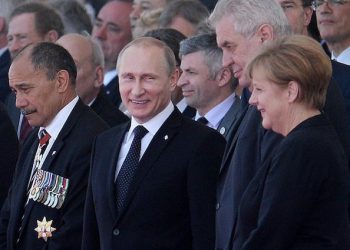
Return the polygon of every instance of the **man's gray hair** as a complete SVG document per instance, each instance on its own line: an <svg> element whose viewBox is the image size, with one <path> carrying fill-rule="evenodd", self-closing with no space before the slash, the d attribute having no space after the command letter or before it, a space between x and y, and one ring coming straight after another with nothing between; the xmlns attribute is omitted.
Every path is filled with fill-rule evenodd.
<svg viewBox="0 0 350 250"><path fill-rule="evenodd" d="M188 38L180 42L180 48L179 53L180 57L189 54L197 52L202 52L204 56L205 62L209 69L211 79L215 78L216 74L222 69L222 56L223 54L221 49L217 46L216 39L216 34L203 34Z"/></svg>
<svg viewBox="0 0 350 250"><path fill-rule="evenodd" d="M219 0L213 12L209 18L210 24L215 27L216 23L224 17L231 17L233 22L232 24L234 29L245 37L253 36L262 24L268 24L272 26L274 33L277 37L287 35L289 35L291 31L288 21L282 9L275 0Z"/></svg>

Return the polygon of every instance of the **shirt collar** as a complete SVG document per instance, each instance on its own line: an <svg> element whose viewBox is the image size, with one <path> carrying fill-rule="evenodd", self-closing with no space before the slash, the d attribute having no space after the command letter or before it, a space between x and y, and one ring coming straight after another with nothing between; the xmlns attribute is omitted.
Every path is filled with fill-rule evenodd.
<svg viewBox="0 0 350 250"><path fill-rule="evenodd" d="M117 70L115 69L110 71L109 71L104 74L104 80L103 82L104 86L107 86L113 78L117 76Z"/></svg>
<svg viewBox="0 0 350 250"><path fill-rule="evenodd" d="M350 47L349 47L343 51L337 56L335 56L333 52L331 56L332 60L336 60L338 62L345 64L350 65Z"/></svg>
<svg viewBox="0 0 350 250"><path fill-rule="evenodd" d="M181 113L186 109L187 105L185 99L186 98L182 98L176 105L179 110Z"/></svg>
<svg viewBox="0 0 350 250"><path fill-rule="evenodd" d="M128 135L127 136L127 140L129 140L131 135L134 130L135 127L139 125L141 125L145 127L149 132L150 133L154 136L165 121L171 114L174 110L174 106L172 102L170 101L168 105L167 105L165 109L159 113L154 117L148 121L142 124L140 124L133 118L135 117L131 117L131 124Z"/></svg>
<svg viewBox="0 0 350 250"><path fill-rule="evenodd" d="M63 127L70 114L75 106L79 99L80 98L76 97L59 111L48 126L46 127L40 127L38 134L38 138L41 130L45 129L50 135L54 140L58 137L58 135Z"/></svg>
<svg viewBox="0 0 350 250"><path fill-rule="evenodd" d="M235 98L235 93L232 93L231 95L227 97L227 98L217 105L204 115L204 116L208 121L209 125L214 128L217 128L220 122L226 114L234 102ZM196 113L195 120L197 120L201 117L197 111Z"/></svg>

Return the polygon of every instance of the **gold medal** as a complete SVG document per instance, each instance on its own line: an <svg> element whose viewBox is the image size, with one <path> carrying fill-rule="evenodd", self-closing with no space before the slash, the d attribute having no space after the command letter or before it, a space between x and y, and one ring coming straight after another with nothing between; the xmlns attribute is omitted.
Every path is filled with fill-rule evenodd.
<svg viewBox="0 0 350 250"><path fill-rule="evenodd" d="M52 237L52 232L53 232L57 229L51 226L53 221L52 220L48 221L46 221L46 217L44 217L42 221L37 220L37 228L33 229L37 232L38 232L38 239L41 238L43 238L45 241L46 242L48 238Z"/></svg>

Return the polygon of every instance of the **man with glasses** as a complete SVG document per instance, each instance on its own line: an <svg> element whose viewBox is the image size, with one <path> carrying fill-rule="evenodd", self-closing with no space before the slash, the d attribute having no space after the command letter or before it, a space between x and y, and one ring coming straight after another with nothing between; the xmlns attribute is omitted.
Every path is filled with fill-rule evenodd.
<svg viewBox="0 0 350 250"><path fill-rule="evenodd" d="M326 41L329 48L332 54L332 59L345 64L350 65L350 0L314 0L313 3L313 7L316 12L317 18L317 22L321 37Z"/></svg>

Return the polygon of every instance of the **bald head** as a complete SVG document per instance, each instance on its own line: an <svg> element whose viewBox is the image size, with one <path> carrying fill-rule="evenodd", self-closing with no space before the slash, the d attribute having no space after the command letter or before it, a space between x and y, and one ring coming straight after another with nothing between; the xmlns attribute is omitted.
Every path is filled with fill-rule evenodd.
<svg viewBox="0 0 350 250"><path fill-rule="evenodd" d="M77 69L76 92L85 104L90 104L97 96L100 90L100 88L103 82L103 65L104 61L103 57L103 53L101 49L98 44L89 37L84 36L79 34L66 34L57 40L57 45L58 44L65 48L72 56L76 64Z"/></svg>

